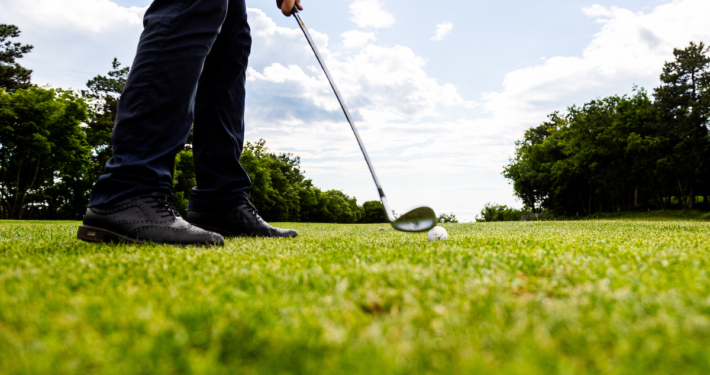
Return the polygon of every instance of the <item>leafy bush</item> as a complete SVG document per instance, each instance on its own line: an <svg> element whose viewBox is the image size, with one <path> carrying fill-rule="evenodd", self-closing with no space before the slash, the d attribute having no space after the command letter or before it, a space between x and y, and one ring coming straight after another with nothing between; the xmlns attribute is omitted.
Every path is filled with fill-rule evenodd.
<svg viewBox="0 0 710 375"><path fill-rule="evenodd" d="M386 213L382 204L380 201L368 201L363 204L364 214L360 222L363 223L387 223L388 219Z"/></svg>
<svg viewBox="0 0 710 375"><path fill-rule="evenodd" d="M357 199L337 190L323 191L313 185L311 180L306 178L300 166L300 158L289 153L274 154L269 151L263 139L255 143L247 142L240 161L252 180L252 187L250 191L250 199L258 209L262 217L268 221L343 223L386 223L387 219L382 204L378 201L365 202L362 206L358 206ZM192 150L186 149L178 154L175 165L174 195L177 199L176 207L182 212L186 210L190 192L196 184Z"/></svg>
<svg viewBox="0 0 710 375"><path fill-rule="evenodd" d="M176 199L175 206L182 214L186 213L190 193L193 187L196 186L196 176L193 158L193 153L191 149L187 149L178 153L175 161L174 186L174 196Z"/></svg>
<svg viewBox="0 0 710 375"><path fill-rule="evenodd" d="M439 223L457 223L459 222L455 214L452 213L448 214L442 213L439 217L438 219Z"/></svg>
<svg viewBox="0 0 710 375"><path fill-rule="evenodd" d="M496 203L487 203L484 208L481 212L481 217L476 217L477 222L511 221L520 221L522 215L529 212L528 210L522 210L511 208L505 205L500 205Z"/></svg>

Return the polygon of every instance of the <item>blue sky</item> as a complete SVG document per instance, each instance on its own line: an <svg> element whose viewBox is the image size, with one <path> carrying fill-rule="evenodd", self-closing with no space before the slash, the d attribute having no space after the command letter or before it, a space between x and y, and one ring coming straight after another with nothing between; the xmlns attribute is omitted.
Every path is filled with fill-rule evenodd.
<svg viewBox="0 0 710 375"><path fill-rule="evenodd" d="M657 85L663 62L672 58L673 47L685 47L692 40L710 42L710 0L526 1L451 1L350 0L346 1L304 0L303 17L316 38L356 118L390 200L398 211L428 203L438 212L454 212L468 221L489 201L519 206L509 185L499 174L524 130L544 120L547 113L602 96L629 93L634 84L651 89ZM247 140L265 138L272 149L300 154L307 174L318 187L342 190L362 201L376 198L376 193L351 133L294 20L282 16L272 0L247 1L254 40L247 85ZM59 87L80 89L90 77L107 72L113 56L130 65L141 28L140 18L149 0L4 0L0 7L0 23L14 23L22 28L24 41L35 45L35 51L22 62L35 71L34 82Z"/></svg>
<svg viewBox="0 0 710 375"><path fill-rule="evenodd" d="M378 30L378 40L387 45L405 45L427 60L427 72L433 77L444 82L453 82L464 96L477 97L482 93L499 89L506 73L538 63L542 56L578 56L600 28L596 20L585 15L582 9L597 4L608 7L615 6L637 12L646 12L669 1L657 0L582 1L575 0L541 1L482 1L438 0L433 7L430 2L393 0L384 2L386 10L396 18L396 26ZM309 26L334 36L353 29L353 23L349 21L349 1L304 0L305 10L303 16ZM282 16L271 0L247 1L248 6L261 9L281 27L293 27L293 20ZM439 43L428 40L434 33L436 25L444 22L452 22L456 30ZM152 1L138 0L116 0L117 4L128 7L149 5Z"/></svg>

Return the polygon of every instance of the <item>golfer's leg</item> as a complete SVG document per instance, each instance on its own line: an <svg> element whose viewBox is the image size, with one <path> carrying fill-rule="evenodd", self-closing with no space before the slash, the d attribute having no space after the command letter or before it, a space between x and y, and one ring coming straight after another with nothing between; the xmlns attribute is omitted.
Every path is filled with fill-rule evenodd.
<svg viewBox="0 0 710 375"><path fill-rule="evenodd" d="M244 140L245 75L251 43L244 0L230 0L228 14L221 33L214 45L205 63L205 69L199 83L196 101L196 113L193 142L197 184L191 195L186 219L195 226L227 236L297 237L297 231L273 227L260 218L245 192L251 185L248 175L239 162Z"/></svg>
<svg viewBox="0 0 710 375"><path fill-rule="evenodd" d="M244 141L245 74L251 46L250 30L247 21L245 0L230 0L228 13L221 32L205 62L205 68L199 82L196 100L193 146L197 184L190 197L189 210L204 212L214 212L246 202L248 198L246 191L250 188L251 184L249 177L239 162Z"/></svg>
<svg viewBox="0 0 710 375"><path fill-rule="evenodd" d="M116 202L128 197L148 192L158 192L172 194L172 176L175 156L184 145L193 121L194 101L197 85L206 57L218 35L227 13L228 0L155 0L146 13L144 21L145 28L140 40L136 57L119 104L117 119L112 138L113 158L106 164L106 174L100 177L92 192L90 207Z"/></svg>

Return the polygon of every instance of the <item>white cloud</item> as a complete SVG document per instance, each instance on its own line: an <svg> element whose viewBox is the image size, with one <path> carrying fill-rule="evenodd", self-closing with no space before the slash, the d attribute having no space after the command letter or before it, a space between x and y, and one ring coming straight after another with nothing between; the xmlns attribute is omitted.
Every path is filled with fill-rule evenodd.
<svg viewBox="0 0 710 375"><path fill-rule="evenodd" d="M377 0L355 0L350 6L351 20L360 27L384 28L391 27L395 21L395 17L385 10L381 1Z"/></svg>
<svg viewBox="0 0 710 375"><path fill-rule="evenodd" d="M21 41L34 45L34 50L22 59L22 64L34 70L33 81L42 85L50 82L57 87L80 89L91 78L99 74L105 74L111 67L111 62L115 56L125 65L130 66L142 28L142 16L147 8L129 7L122 7L108 0L2 0L0 4L0 23L13 23L21 29Z"/></svg>
<svg viewBox="0 0 710 375"><path fill-rule="evenodd" d="M16 17L30 24L38 26L45 30L69 30L87 33L107 33L120 28L135 26L142 27L142 16L147 8L129 7L131 8L122 7L108 0L5 0L0 8L4 14L12 14L12 19Z"/></svg>
<svg viewBox="0 0 710 375"><path fill-rule="evenodd" d="M439 41L443 40L444 37L450 34L453 28L453 23L449 22L445 22L436 26L437 28L435 35L430 38L430 39L435 41Z"/></svg>
<svg viewBox="0 0 710 375"><path fill-rule="evenodd" d="M710 29L706 28L707 16L710 12L710 2L703 0L687 0L672 2L658 7L648 14L636 13L620 8L607 8L596 5L583 10L586 14L603 22L603 26L583 52L581 57L571 57L559 56L546 59L542 65L525 68L507 74L503 83L504 91L485 95L485 107L491 114L519 112L522 120L526 112L537 117L562 105L580 104L599 96L627 93L634 82L651 89L656 85L664 62L673 58L673 48L684 48L692 41L710 41ZM533 119L516 123L517 130L533 124Z"/></svg>
<svg viewBox="0 0 710 375"><path fill-rule="evenodd" d="M353 31L348 31L340 35L343 39L343 44L345 48L360 48L367 44L368 42L376 40L376 36L374 32L364 32L356 30L351 30Z"/></svg>
<svg viewBox="0 0 710 375"><path fill-rule="evenodd" d="M611 17L613 16L613 12L620 9L616 7L608 8L604 7L598 4L595 4L590 7L584 9L585 14L591 17ZM596 21L599 22L605 22L604 18L601 18Z"/></svg>
<svg viewBox="0 0 710 375"><path fill-rule="evenodd" d="M331 54L329 48L321 48L330 70L336 78L339 88L356 110L369 110L390 120L397 120L438 116L437 105L447 106L465 104L453 84L440 84L424 71L425 61L409 48L401 46L385 47L368 44L359 49L353 56L342 58ZM254 82L259 81L294 84L295 96L309 99L312 105L330 111L338 111L339 107L323 73L315 66L311 66L308 73L298 66L273 63L264 68L261 72L255 69L250 70L249 79ZM258 19L267 16L258 10L250 10L250 17L263 25L268 24ZM268 51L272 56L280 53L280 44L273 47L279 50ZM255 45L269 45L260 40L255 40ZM305 43L297 40L294 45L306 47ZM262 31L263 36L272 34L268 29ZM280 90L279 95L285 95L286 91ZM276 29L275 23L269 29Z"/></svg>

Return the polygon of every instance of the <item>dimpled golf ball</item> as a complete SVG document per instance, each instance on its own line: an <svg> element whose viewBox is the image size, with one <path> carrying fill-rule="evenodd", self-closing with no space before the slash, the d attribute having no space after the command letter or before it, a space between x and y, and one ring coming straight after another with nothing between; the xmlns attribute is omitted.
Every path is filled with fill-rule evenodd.
<svg viewBox="0 0 710 375"><path fill-rule="evenodd" d="M443 241L447 239L448 238L448 234L446 230L443 227L437 226L433 228L428 232L428 237L429 241L436 241L438 240Z"/></svg>

